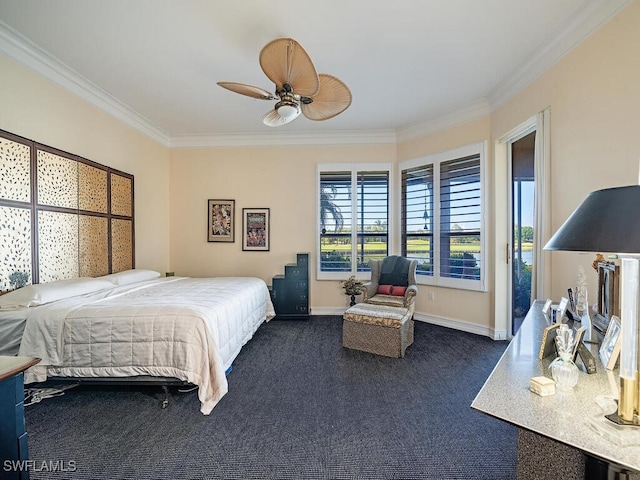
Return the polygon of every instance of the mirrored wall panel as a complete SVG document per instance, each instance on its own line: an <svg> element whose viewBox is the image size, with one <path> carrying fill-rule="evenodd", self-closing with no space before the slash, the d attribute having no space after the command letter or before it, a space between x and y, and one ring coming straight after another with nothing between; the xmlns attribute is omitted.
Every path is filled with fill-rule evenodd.
<svg viewBox="0 0 640 480"><path fill-rule="evenodd" d="M132 178L128 178L115 174L111 174L111 213L114 215L118 215L131 217L133 213L132 203L133 197L133 183Z"/></svg>
<svg viewBox="0 0 640 480"><path fill-rule="evenodd" d="M78 163L78 202L80 210L102 213L108 213L107 177L107 171L88 164Z"/></svg>
<svg viewBox="0 0 640 480"><path fill-rule="evenodd" d="M57 149L0 130L0 293L32 283L43 283L82 276L98 276L134 268L134 179L131 175Z"/></svg>
<svg viewBox="0 0 640 480"><path fill-rule="evenodd" d="M26 208L17 208L0 206L0 291L11 290L32 283L32 246L31 223L31 210Z"/></svg>
<svg viewBox="0 0 640 480"><path fill-rule="evenodd" d="M39 204L43 205L75 209L78 207L78 161L58 155L42 150L37 150L37 199Z"/></svg>
<svg viewBox="0 0 640 480"><path fill-rule="evenodd" d="M39 278L41 283L79 277L79 241L78 230L79 216L75 214L50 211L38 211L38 241Z"/></svg>
<svg viewBox="0 0 640 480"><path fill-rule="evenodd" d="M32 147L7 138L0 137L0 198L20 202L31 202L30 196L31 182L30 178L31 168L31 155Z"/></svg>
<svg viewBox="0 0 640 480"><path fill-rule="evenodd" d="M132 262L133 254L133 245L132 241L133 235L133 225L131 220L112 219L112 272L115 273L133 268Z"/></svg>
<svg viewBox="0 0 640 480"><path fill-rule="evenodd" d="M79 275L93 277L109 274L108 221L107 217L102 217L83 215L79 215Z"/></svg>

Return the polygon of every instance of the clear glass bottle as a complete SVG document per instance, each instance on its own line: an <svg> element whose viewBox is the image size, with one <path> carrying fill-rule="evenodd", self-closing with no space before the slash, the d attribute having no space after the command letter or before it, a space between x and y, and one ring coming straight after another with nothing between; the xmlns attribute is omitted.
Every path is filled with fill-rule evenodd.
<svg viewBox="0 0 640 480"><path fill-rule="evenodd" d="M577 384L579 376L579 370L573 361L573 350L575 343L573 332L565 323L560 326L555 339L558 356L550 365L552 376L558 388L562 390L571 390Z"/></svg>

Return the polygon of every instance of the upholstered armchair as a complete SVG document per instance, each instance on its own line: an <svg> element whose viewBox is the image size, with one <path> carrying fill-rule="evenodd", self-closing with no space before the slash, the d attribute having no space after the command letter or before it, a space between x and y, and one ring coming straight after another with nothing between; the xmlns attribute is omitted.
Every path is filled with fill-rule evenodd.
<svg viewBox="0 0 640 480"><path fill-rule="evenodd" d="M413 313L415 306L415 298L418 291L416 281L417 260L410 260L404 257L393 255L380 260L371 260L369 264L371 268L371 281L363 286L363 302L373 304L402 307L407 308Z"/></svg>

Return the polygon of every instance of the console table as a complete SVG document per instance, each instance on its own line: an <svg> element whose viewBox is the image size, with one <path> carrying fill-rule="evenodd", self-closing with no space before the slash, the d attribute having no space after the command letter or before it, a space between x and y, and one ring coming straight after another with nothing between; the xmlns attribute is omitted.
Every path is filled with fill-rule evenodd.
<svg viewBox="0 0 640 480"><path fill-rule="evenodd" d="M7 469L6 461L13 461L16 466L18 461L28 461L28 451L27 434L25 430L24 409L24 394L23 371L38 363L41 359L28 357L0 356L0 416L1 420L0 425L0 479L18 479L23 480L29 478L29 472L24 468L25 464Z"/></svg>
<svg viewBox="0 0 640 480"><path fill-rule="evenodd" d="M543 302L538 301L533 304L522 325L472 404L472 408L512 424L518 427L518 479L571 478L599 479L616 478L640 480L640 428L618 427L602 416L616 409L603 412L618 395L618 369L607 371L599 360L597 345L590 344L589 349L596 359L597 373L589 374L583 369L574 390L565 393L557 389L555 395L540 397L529 390L529 378L543 375L551 378L549 366L554 357L539 360L538 356L544 328L550 324L542 312Z"/></svg>

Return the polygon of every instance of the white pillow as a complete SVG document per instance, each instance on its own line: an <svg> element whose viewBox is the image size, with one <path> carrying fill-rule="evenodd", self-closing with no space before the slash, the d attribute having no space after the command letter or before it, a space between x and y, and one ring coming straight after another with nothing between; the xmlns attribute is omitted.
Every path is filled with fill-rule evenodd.
<svg viewBox="0 0 640 480"><path fill-rule="evenodd" d="M55 301L94 292L113 287L112 283L98 278L84 277L76 278L26 286L12 291L0 296L0 308L14 308L18 306L28 307L41 305Z"/></svg>
<svg viewBox="0 0 640 480"><path fill-rule="evenodd" d="M133 269L98 277L101 279L105 279L118 286L159 278L161 274L155 271L142 269Z"/></svg>

